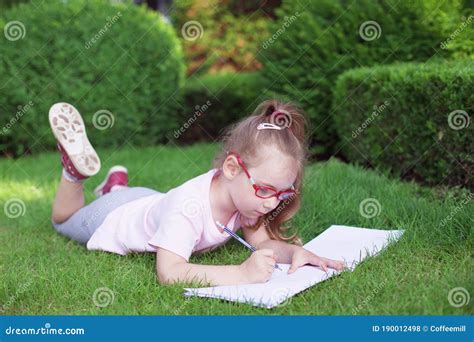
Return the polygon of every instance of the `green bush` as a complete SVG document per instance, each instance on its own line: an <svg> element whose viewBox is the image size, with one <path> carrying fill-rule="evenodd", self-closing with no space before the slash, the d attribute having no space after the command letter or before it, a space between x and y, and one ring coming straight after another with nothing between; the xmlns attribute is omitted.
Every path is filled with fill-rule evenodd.
<svg viewBox="0 0 474 342"><path fill-rule="evenodd" d="M217 138L225 127L250 114L255 108L264 94L263 84L259 72L247 73L233 74L229 73L213 75L207 75L199 78L193 77L188 80L184 88L184 106L182 109L180 122L181 130L175 130L174 137L183 143L208 140Z"/></svg>
<svg viewBox="0 0 474 342"><path fill-rule="evenodd" d="M5 9L21 3L27 2L30 0L0 0L0 8L5 8Z"/></svg>
<svg viewBox="0 0 474 342"><path fill-rule="evenodd" d="M284 95L291 100L299 102L308 113L315 129L312 138L313 152L326 156L335 152L337 137L331 113L332 101L332 92L337 76L346 70L356 67L390 63L398 61L423 61L433 58L449 57L456 53L455 49L441 49L440 45L457 27L461 21L460 6L459 0L441 3L437 0L422 0L408 1L390 0L374 1L370 0L348 1L340 0L296 1L286 0L278 12L279 19L270 30L272 36L264 42L260 59L264 66L263 75L272 91Z"/></svg>
<svg viewBox="0 0 474 342"><path fill-rule="evenodd" d="M0 105L0 148L4 155L18 155L53 148L55 143L53 135L49 133L48 112L51 105L57 102L69 102L75 105L83 115L92 142L97 146L120 146L126 142L135 145L148 145L165 141L166 134L176 128L180 88L184 80L184 65L181 47L172 27L161 19L157 13L138 6L113 5L97 0L92 1L46 2L15 6L0 15L0 30L9 29L9 34L2 35L0 47L0 74L2 78ZM109 128L104 130L93 128L93 114L103 110L95 118L109 119ZM103 128L101 124L108 123L96 120L96 127ZM17 21L16 33L9 25Z"/></svg>
<svg viewBox="0 0 474 342"><path fill-rule="evenodd" d="M216 0L182 0L173 2L170 12L177 35L183 38L186 63L189 75L244 72L250 72L260 69L261 65L256 56L262 40L268 35L268 26L271 20L265 13L271 12L272 4L257 2L227 1Z"/></svg>
<svg viewBox="0 0 474 342"><path fill-rule="evenodd" d="M459 21L455 30L440 44L440 48L445 49L452 51L453 56L457 58L462 59L467 58L474 59L474 39L472 39L473 33L472 27L474 24L474 7L468 7L466 3L466 7L462 11L462 15Z"/></svg>
<svg viewBox="0 0 474 342"><path fill-rule="evenodd" d="M419 180L431 184L441 184L472 186L472 172L474 165L472 150L474 146L472 125L469 116L474 111L474 98L472 85L474 81L474 63L470 60L466 61L422 64L414 63L368 68L353 69L341 75L337 80L333 113L338 133L341 138L341 148L349 160L391 171L398 176Z"/></svg>

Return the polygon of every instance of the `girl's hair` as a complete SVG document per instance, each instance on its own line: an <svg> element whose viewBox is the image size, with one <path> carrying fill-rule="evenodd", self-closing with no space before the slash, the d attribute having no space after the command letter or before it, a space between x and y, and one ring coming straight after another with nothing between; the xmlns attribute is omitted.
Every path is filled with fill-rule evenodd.
<svg viewBox="0 0 474 342"><path fill-rule="evenodd" d="M265 215L260 217L255 224L245 227L256 230L264 222L267 231L272 239L280 240L301 245L302 241L296 232L290 236L286 236L285 232L290 228L281 226L296 214L300 207L303 175L308 153L308 144L306 135L307 121L304 112L292 103L272 99L260 103L252 114L226 129L223 139L223 150L215 158L212 165L216 168L221 168L230 151L237 152L248 167L253 167L259 164L259 158L265 157L257 153L259 147L273 146L286 155L294 158L297 171L296 179L294 186L297 191L296 195L279 203L275 209ZM286 128L281 130L269 129L257 130L257 126L262 123L270 123Z"/></svg>

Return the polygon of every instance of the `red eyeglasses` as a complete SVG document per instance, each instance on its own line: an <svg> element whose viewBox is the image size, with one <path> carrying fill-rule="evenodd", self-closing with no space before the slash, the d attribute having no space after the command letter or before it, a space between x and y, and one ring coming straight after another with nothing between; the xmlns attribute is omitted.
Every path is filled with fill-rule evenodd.
<svg viewBox="0 0 474 342"><path fill-rule="evenodd" d="M239 154L235 152L228 152L227 155L235 155L239 164L243 169L250 181L252 185L255 190L255 195L260 198L265 199L273 197L277 197L279 201L285 200L295 195L296 195L296 191L293 185L289 189L281 191L277 191L275 188L268 186L261 185L257 185L254 180L249 173L247 168L241 158Z"/></svg>

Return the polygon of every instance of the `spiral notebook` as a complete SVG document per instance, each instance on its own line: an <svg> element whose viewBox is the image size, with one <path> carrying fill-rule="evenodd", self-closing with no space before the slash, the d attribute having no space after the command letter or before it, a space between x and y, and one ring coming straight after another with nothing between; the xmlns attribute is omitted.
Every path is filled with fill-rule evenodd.
<svg viewBox="0 0 474 342"><path fill-rule="evenodd" d="M279 264L283 271L275 270L271 278L266 283L218 286L201 288L185 288L184 296L194 296L214 298L250 304L250 305L271 308L287 302L289 298L310 287L342 272L330 269L326 273L319 266L303 266L291 274L286 274L290 264ZM338 225L333 225L302 247L320 256L332 259L345 261L347 267L346 271L353 271L360 262L369 257L375 257L390 244L398 240L403 234L405 230L387 230L371 229Z"/></svg>

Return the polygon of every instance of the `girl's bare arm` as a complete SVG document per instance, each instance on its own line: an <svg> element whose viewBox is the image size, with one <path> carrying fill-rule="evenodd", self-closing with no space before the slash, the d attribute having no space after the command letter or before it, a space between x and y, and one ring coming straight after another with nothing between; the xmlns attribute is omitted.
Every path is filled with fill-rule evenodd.
<svg viewBox="0 0 474 342"><path fill-rule="evenodd" d="M249 282L244 273L240 265L202 265L189 263L182 257L172 252L162 248L158 248L156 255L156 266L158 281L164 284L169 284L177 282L182 282L189 283L194 281L206 284L217 285L244 284Z"/></svg>

